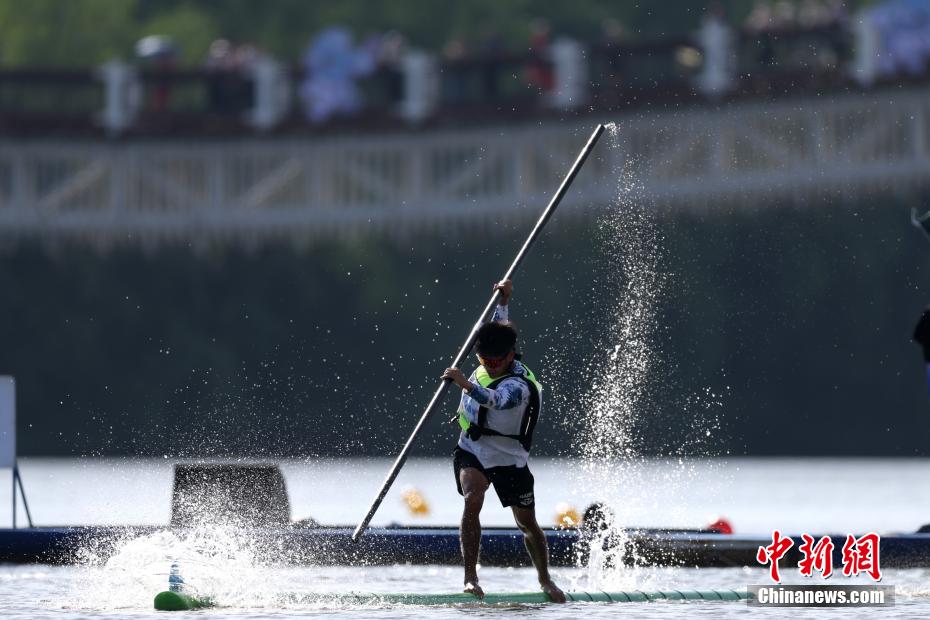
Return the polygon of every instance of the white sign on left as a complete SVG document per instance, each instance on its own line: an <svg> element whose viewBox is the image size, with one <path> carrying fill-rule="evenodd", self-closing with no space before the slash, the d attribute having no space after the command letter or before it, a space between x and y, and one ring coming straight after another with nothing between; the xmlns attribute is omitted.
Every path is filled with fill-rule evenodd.
<svg viewBox="0 0 930 620"><path fill-rule="evenodd" d="M0 376L0 468L13 468L16 464L15 382L12 376Z"/></svg>

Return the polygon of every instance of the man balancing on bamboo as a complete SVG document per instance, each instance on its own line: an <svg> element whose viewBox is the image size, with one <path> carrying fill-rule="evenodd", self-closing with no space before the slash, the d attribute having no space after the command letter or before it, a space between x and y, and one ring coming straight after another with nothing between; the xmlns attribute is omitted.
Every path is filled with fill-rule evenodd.
<svg viewBox="0 0 930 620"><path fill-rule="evenodd" d="M441 378L451 380L463 390L458 413L462 429L453 459L458 491L465 499L460 531L461 548L464 564L464 591L482 599L484 593L479 584L477 569L481 535L480 515L486 491L492 483L503 507L511 507L517 525L523 534L525 546L536 569L541 589L555 602L565 602L565 595L553 581L548 570L548 550L545 536L535 517L534 480L527 463L533 432L541 410L541 386L532 373L520 360L516 350L517 332L508 321L508 305L512 292L512 281L504 280L493 287L502 294L491 321L481 326L477 332L476 351L480 365L467 380L458 368L447 368Z"/></svg>

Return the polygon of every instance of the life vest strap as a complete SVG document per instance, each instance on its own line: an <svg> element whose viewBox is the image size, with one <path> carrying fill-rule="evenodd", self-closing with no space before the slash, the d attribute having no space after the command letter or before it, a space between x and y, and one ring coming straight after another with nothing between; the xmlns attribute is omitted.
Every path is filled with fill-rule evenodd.
<svg viewBox="0 0 930 620"><path fill-rule="evenodd" d="M538 419L540 407L540 399L539 390L535 382L524 376L513 374L508 374L496 379L484 387L489 389L493 389L504 380L511 378L517 378L523 381L528 387L530 391L530 401L527 406L520 427L521 431L518 435L506 434L487 427L488 407L480 406L478 413L478 424L470 423L464 429L467 437L475 442L483 436L496 436L508 438L520 442L523 448L529 452L532 444L532 436Z"/></svg>

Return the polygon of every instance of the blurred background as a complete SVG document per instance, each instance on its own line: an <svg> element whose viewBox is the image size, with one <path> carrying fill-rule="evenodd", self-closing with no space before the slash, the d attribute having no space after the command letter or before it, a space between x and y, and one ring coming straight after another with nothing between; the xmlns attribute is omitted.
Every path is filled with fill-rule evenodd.
<svg viewBox="0 0 930 620"><path fill-rule="evenodd" d="M513 310L527 359L547 385L549 425L536 441L540 455L572 456L573 437L584 432L586 395L612 349L630 344L609 336L624 284L612 279L633 229L623 228L624 213L648 213L663 284L648 333L656 364L638 403L634 445L638 454L926 456L930 452L925 367L910 334L930 295L926 290L928 240L909 223L910 210L926 211L930 157L930 2L923 0L621 3L602 0L494 2L238 0L0 0L0 372L17 378L19 455L330 456L395 455L499 278L596 123L615 123L518 275ZM418 455L446 455L454 442L453 399L416 446Z"/></svg>

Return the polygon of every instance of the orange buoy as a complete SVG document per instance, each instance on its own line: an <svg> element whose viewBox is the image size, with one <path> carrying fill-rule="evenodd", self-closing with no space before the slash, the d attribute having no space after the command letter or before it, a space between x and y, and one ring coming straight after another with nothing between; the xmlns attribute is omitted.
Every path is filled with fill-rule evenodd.
<svg viewBox="0 0 930 620"><path fill-rule="evenodd" d="M580 516L576 508L567 502L561 502L556 505L555 527L560 528L574 528L579 526L581 522Z"/></svg>
<svg viewBox="0 0 930 620"><path fill-rule="evenodd" d="M430 512L429 505L419 490L411 486L404 489L401 495L403 501L406 505L411 515L420 517L427 516Z"/></svg>

